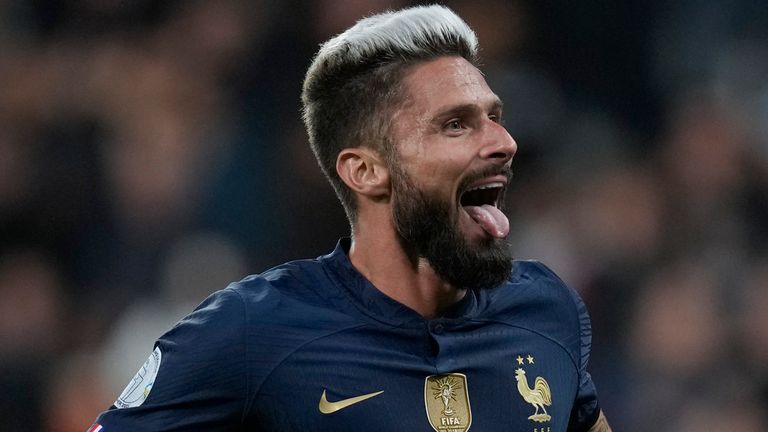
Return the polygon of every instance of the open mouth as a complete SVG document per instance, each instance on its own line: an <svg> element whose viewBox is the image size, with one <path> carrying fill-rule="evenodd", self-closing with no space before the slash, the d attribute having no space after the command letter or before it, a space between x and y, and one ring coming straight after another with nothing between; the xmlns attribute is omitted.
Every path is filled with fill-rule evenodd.
<svg viewBox="0 0 768 432"><path fill-rule="evenodd" d="M462 208L469 216L476 223L489 235L498 239L506 237L509 232L509 222L506 216L498 207L505 186L505 182L499 181L490 181L490 182L469 187L460 194L459 201Z"/></svg>
<svg viewBox="0 0 768 432"><path fill-rule="evenodd" d="M461 194L460 199L460 203L462 207L473 206L477 206L490 205L496 207L498 207L499 200L504 187L503 182L493 182L468 189Z"/></svg>

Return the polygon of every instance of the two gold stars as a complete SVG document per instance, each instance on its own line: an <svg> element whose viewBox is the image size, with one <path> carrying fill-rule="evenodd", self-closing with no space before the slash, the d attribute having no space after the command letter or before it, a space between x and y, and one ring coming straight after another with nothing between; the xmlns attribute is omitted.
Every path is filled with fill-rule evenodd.
<svg viewBox="0 0 768 432"><path fill-rule="evenodd" d="M528 364L534 364L534 358L533 356L529 354L526 358L524 358L520 355L516 358L518 365L522 365L524 364L524 360L527 360Z"/></svg>

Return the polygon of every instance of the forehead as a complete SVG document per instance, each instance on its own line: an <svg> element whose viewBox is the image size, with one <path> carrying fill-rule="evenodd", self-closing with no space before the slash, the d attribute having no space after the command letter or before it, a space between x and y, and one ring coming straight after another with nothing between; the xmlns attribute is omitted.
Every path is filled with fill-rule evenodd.
<svg viewBox="0 0 768 432"><path fill-rule="evenodd" d="M488 86L482 74L477 68L462 57L441 57L433 60L415 65L406 75L403 81L407 93L408 105L421 112L438 111L452 105L476 104L484 106L496 103L499 99Z"/></svg>

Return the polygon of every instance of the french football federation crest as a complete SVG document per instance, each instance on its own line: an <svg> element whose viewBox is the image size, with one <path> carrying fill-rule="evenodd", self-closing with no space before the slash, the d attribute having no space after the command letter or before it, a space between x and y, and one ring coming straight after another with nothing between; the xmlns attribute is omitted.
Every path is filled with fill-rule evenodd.
<svg viewBox="0 0 768 432"><path fill-rule="evenodd" d="M436 432L465 432L469 430L472 419L467 386L467 379L464 374L456 373L441 375L433 375L426 377L424 391L425 405L428 419L430 424Z"/></svg>
<svg viewBox="0 0 768 432"><path fill-rule="evenodd" d="M551 417L547 412L545 407L552 405L552 398L550 389L546 380L539 376L535 378L534 387L530 388L527 380L525 371L521 368L515 370L515 378L517 382L517 388L524 401L533 405L535 412L527 419L537 422L542 423L550 421Z"/></svg>

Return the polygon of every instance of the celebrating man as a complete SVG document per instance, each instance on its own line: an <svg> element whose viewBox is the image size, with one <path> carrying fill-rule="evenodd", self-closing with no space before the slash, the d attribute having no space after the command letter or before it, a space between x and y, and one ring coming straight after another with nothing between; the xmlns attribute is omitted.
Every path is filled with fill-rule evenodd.
<svg viewBox="0 0 768 432"><path fill-rule="evenodd" d="M93 431L380 431L609 431L586 367L590 349L590 323L582 300L547 268L536 262L512 261L505 241L510 221L500 209L517 144L501 124L502 103L489 88L477 66L478 43L472 30L448 8L430 5L370 16L322 45L307 73L302 98L309 140L320 165L336 191L350 221L352 238L342 239L331 254L315 259L291 262L246 279L212 295L199 308L158 340L152 355L111 408L99 416Z"/></svg>

